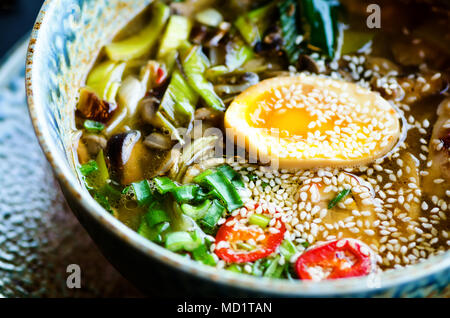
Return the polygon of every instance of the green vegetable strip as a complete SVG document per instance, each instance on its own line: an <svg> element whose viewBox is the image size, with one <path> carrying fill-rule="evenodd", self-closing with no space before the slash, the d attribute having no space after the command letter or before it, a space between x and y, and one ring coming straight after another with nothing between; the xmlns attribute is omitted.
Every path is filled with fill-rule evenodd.
<svg viewBox="0 0 450 318"><path fill-rule="evenodd" d="M226 209L225 208L218 200L214 200L211 206L210 207L207 211L205 215L200 222L203 225L210 229L214 228Z"/></svg>
<svg viewBox="0 0 450 318"><path fill-rule="evenodd" d="M99 173L98 180L100 184L106 184L109 179L110 178L108 169L104 155L103 149L102 151L101 149L96 158L96 161L98 168Z"/></svg>
<svg viewBox="0 0 450 318"><path fill-rule="evenodd" d="M138 58L150 52L151 48L156 42L160 36L170 16L170 8L166 5L160 2L154 4L152 12L152 17L151 22L136 35L119 42L112 43L106 46L106 53L111 60L118 61L129 61L127 60Z"/></svg>
<svg viewBox="0 0 450 318"><path fill-rule="evenodd" d="M328 206L328 209L332 209L333 208L344 198L349 194L350 194L351 190L349 189L344 189L346 190L342 190L335 198L331 200Z"/></svg>
<svg viewBox="0 0 450 318"><path fill-rule="evenodd" d="M204 100L209 107L221 111L225 111L225 105L221 98L215 93L213 85L207 81L204 75L205 71L210 67L210 63L207 57L204 55L200 46L194 46L187 50L187 55L183 58L182 63L183 70L187 78L189 84Z"/></svg>
<svg viewBox="0 0 450 318"><path fill-rule="evenodd" d="M227 266L227 270L237 273L242 273L242 267L236 264L234 264L230 265L228 268Z"/></svg>
<svg viewBox="0 0 450 318"><path fill-rule="evenodd" d="M96 161L92 160L85 164L81 165L79 169L81 173L83 176L87 176L94 172L98 171L98 166Z"/></svg>
<svg viewBox="0 0 450 318"><path fill-rule="evenodd" d="M225 58L225 63L227 68L230 72L235 70L242 66L248 61L254 57L254 54L252 49L242 41L239 37L235 37L232 42L228 43L226 49L227 52Z"/></svg>
<svg viewBox="0 0 450 318"><path fill-rule="evenodd" d="M113 211L110 204L109 203L107 198L103 195L99 193L95 193L94 195L94 199L107 211L110 213L113 213Z"/></svg>
<svg viewBox="0 0 450 318"><path fill-rule="evenodd" d="M221 171L236 188L241 189L245 188L245 185L242 179L242 176L232 168L228 165L222 165L217 168L217 170Z"/></svg>
<svg viewBox="0 0 450 318"><path fill-rule="evenodd" d="M225 203L227 207L230 212L234 210L243 206L243 203L235 187L221 171L216 171L214 172L203 176L202 178L198 179L199 183L204 184L212 190L214 190L221 200Z"/></svg>
<svg viewBox="0 0 450 318"><path fill-rule="evenodd" d="M272 278L276 277L277 271L277 269L279 266L278 262L280 258L280 256L276 256L273 260L270 261L270 265L267 268L263 275L265 277L272 277Z"/></svg>
<svg viewBox="0 0 450 318"><path fill-rule="evenodd" d="M170 222L170 219L168 215L165 211L163 206L158 202L154 202L154 203L150 205L148 212L146 215L146 220L149 226L152 227L163 222Z"/></svg>
<svg viewBox="0 0 450 318"><path fill-rule="evenodd" d="M153 198L153 196L149 185L147 180L143 180L143 181L135 183L132 183L132 185L134 192L136 196L136 200L137 200L139 205L142 206L148 204Z"/></svg>
<svg viewBox="0 0 450 318"><path fill-rule="evenodd" d="M296 41L300 35L299 29L298 16L298 7L297 0L285 0L279 3L280 20L283 39L284 50L291 64L296 64L299 58L301 51Z"/></svg>
<svg viewBox="0 0 450 318"><path fill-rule="evenodd" d="M172 190L172 194L174 195L175 200L179 203L183 203L191 201L195 199L199 190L200 187L197 185L183 185L181 186L176 188Z"/></svg>
<svg viewBox="0 0 450 318"><path fill-rule="evenodd" d="M158 60L164 59L168 55L172 52L177 50L182 42L188 40L189 36L192 26L192 22L187 18L183 16L176 15L172 15L170 18L167 26L161 41L157 56Z"/></svg>
<svg viewBox="0 0 450 318"><path fill-rule="evenodd" d="M86 83L87 87L97 95L99 99L104 100L111 103L115 101L115 98L119 89L121 80L126 67L126 63L118 63L111 61L105 61L96 66L90 73L87 79Z"/></svg>
<svg viewBox="0 0 450 318"><path fill-rule="evenodd" d="M172 191L177 188L177 186L170 178L166 177L157 177L153 179L155 186L157 190L160 194L165 194Z"/></svg>
<svg viewBox="0 0 450 318"><path fill-rule="evenodd" d="M168 234L166 238L165 247L170 250L175 252L184 250L187 251L192 251L199 247L202 243L201 239L196 233L182 232L173 232Z"/></svg>
<svg viewBox="0 0 450 318"><path fill-rule="evenodd" d="M99 122L98 122L91 120L86 120L84 123L84 129L85 127L86 131L96 133L101 132L105 127L105 125Z"/></svg>
<svg viewBox="0 0 450 318"><path fill-rule="evenodd" d="M280 246L279 250L280 250L281 255L283 255L285 259L289 261L292 256L296 253L296 249L292 242L289 240L285 239Z"/></svg>
<svg viewBox="0 0 450 318"><path fill-rule="evenodd" d="M337 10L339 3L334 0L301 0L302 7L301 11L303 18L307 23L307 28L310 34L309 43L323 50L325 54L332 58L334 57L335 53L337 38Z"/></svg>
<svg viewBox="0 0 450 318"><path fill-rule="evenodd" d="M192 254L194 259L203 263L206 265L214 266L216 263L216 262L213 256L209 253L207 248L205 244L202 244L197 248L192 251Z"/></svg>
<svg viewBox="0 0 450 318"><path fill-rule="evenodd" d="M170 232L170 226L169 222L165 222L155 225L157 226L150 227L146 221L144 220L141 224L138 230L138 233L153 242L160 244L164 242L164 236L169 230Z"/></svg>
<svg viewBox="0 0 450 318"><path fill-rule="evenodd" d="M274 5L277 3L274 1L260 8L259 8L240 16L234 23L235 27L239 30L240 33L247 43L253 47L257 42L261 41L264 34L267 30L271 19L270 18L273 12Z"/></svg>
<svg viewBox="0 0 450 318"><path fill-rule="evenodd" d="M251 215L249 219L249 223L253 225L257 225L261 227L261 228L265 228L269 225L270 221L271 220L267 217L262 215L254 214L252 215Z"/></svg>
<svg viewBox="0 0 450 318"><path fill-rule="evenodd" d="M179 71L174 71L169 85L165 93L161 103L160 110L163 110L166 117L173 123L178 126L181 126L187 124L193 120L196 105L198 101L198 94L188 85Z"/></svg>
<svg viewBox="0 0 450 318"><path fill-rule="evenodd" d="M204 217L210 208L212 204L213 203L209 200L205 200L204 202L197 206L194 206L186 203L181 205L181 208L184 214L188 215L190 217L195 220L198 220Z"/></svg>

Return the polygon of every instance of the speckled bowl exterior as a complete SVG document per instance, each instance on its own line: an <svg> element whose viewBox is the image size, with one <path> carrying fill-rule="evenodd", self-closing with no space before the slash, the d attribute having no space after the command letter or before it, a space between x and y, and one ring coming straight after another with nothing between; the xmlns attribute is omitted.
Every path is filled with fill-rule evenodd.
<svg viewBox="0 0 450 318"><path fill-rule="evenodd" d="M80 183L74 171L74 163L72 151L72 139L74 131L74 112L78 90L101 48L134 16L143 10L152 0L47 0L43 6L32 33L27 56L26 75L26 87L30 115L41 146L57 177L69 204L75 214L111 263L126 277L143 291L149 291L157 285L161 295L174 296L190 295L269 296L304 297L408 297L441 296L450 294L450 252L430 259L422 263L405 269L389 271L375 276L315 283L299 281L294 282L251 277L209 267L185 259L143 238L120 222L98 205Z"/></svg>

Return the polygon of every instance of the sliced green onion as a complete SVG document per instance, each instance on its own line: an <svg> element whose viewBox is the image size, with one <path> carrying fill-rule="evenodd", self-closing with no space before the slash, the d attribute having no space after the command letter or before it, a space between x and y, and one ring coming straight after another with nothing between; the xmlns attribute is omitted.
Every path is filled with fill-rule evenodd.
<svg viewBox="0 0 450 318"><path fill-rule="evenodd" d="M297 251L295 247L291 241L287 239L285 239L282 243L279 248L281 255L283 255L286 260L290 260L290 259Z"/></svg>
<svg viewBox="0 0 450 318"><path fill-rule="evenodd" d="M79 169L81 173L83 176L87 176L94 172L98 171L98 166L96 161L92 160L87 163L80 166Z"/></svg>
<svg viewBox="0 0 450 318"><path fill-rule="evenodd" d="M195 184L191 184L187 185L184 185L177 187L171 191L174 196L175 200L179 203L184 203L192 201L195 199L199 190L200 186L199 186Z"/></svg>
<svg viewBox="0 0 450 318"><path fill-rule="evenodd" d="M170 218L164 209L164 208L161 203L157 202L153 202L150 206L146 215L146 220L149 226L153 227L155 225L159 224L163 222L170 222Z"/></svg>
<svg viewBox="0 0 450 318"><path fill-rule="evenodd" d="M156 242L154 243L162 244L164 241L164 237L166 233L170 230L170 224L169 222L165 222L158 224L154 227L150 227L146 221L144 220L141 224L138 230L138 233L151 241Z"/></svg>
<svg viewBox="0 0 450 318"><path fill-rule="evenodd" d="M99 122L91 120L85 120L83 126L84 124L84 128L89 132L97 133L102 131L105 127L105 125Z"/></svg>
<svg viewBox="0 0 450 318"><path fill-rule="evenodd" d="M242 267L236 264L233 264L226 268L226 269L230 271L238 273L242 273Z"/></svg>
<svg viewBox="0 0 450 318"><path fill-rule="evenodd" d="M261 267L261 259L255 261L252 267L252 275L255 276L261 277L263 275L263 271Z"/></svg>
<svg viewBox="0 0 450 318"><path fill-rule="evenodd" d="M260 226L262 228L266 228L269 224L271 219L265 216L258 214L254 214L250 216L249 220L249 224L256 225Z"/></svg>
<svg viewBox="0 0 450 318"><path fill-rule="evenodd" d="M216 262L214 258L208 250L205 244L203 244L198 247L192 251L192 254L194 259L203 263L206 265L208 265L212 266L216 265Z"/></svg>
<svg viewBox="0 0 450 318"><path fill-rule="evenodd" d="M131 186L126 186L122 191L121 193L124 195L128 194L129 190L130 192Z"/></svg>
<svg viewBox="0 0 450 318"><path fill-rule="evenodd" d="M351 190L349 189L344 189L346 190L342 190L335 198L331 200L328 206L328 209L332 209L333 208L344 198L349 194L350 194Z"/></svg>
<svg viewBox="0 0 450 318"><path fill-rule="evenodd" d="M110 213L113 213L113 211L110 204L109 203L108 199L103 195L99 193L95 193L93 197L104 209Z"/></svg>
<svg viewBox="0 0 450 318"><path fill-rule="evenodd" d="M204 180L206 176L213 174L213 171L210 169L204 171L203 172L196 176L193 180L196 184L197 183L201 184Z"/></svg>
<svg viewBox="0 0 450 318"><path fill-rule="evenodd" d="M245 187L241 174L237 172L231 167L228 165L222 165L217 168L217 170L221 171L231 182L236 188L245 188Z"/></svg>
<svg viewBox="0 0 450 318"><path fill-rule="evenodd" d="M217 223L225 211L226 210L224 206L217 200L214 200L204 216L201 220L200 223L204 226L209 230L213 229L217 224Z"/></svg>
<svg viewBox="0 0 450 318"><path fill-rule="evenodd" d="M149 184L147 180L143 180L143 181L132 183L132 185L134 192L136 196L136 199L139 205L142 206L148 204L153 198L152 192L150 188Z"/></svg>
<svg viewBox="0 0 450 318"><path fill-rule="evenodd" d="M308 248L310 246L309 242L305 241L306 242L302 242L301 244L304 248Z"/></svg>
<svg viewBox="0 0 450 318"><path fill-rule="evenodd" d="M194 206L186 203L181 205L181 208L184 214L188 215L190 217L195 220L198 220L204 217L210 208L212 204L213 203L209 200L205 200L203 203L197 206Z"/></svg>
<svg viewBox="0 0 450 318"><path fill-rule="evenodd" d="M251 251L255 250L255 246L251 245L247 243L241 242L237 243L236 245L240 250Z"/></svg>
<svg viewBox="0 0 450 318"><path fill-rule="evenodd" d="M265 277L276 277L277 273L277 270L279 266L279 262L280 256L276 256L274 259L270 260L269 265L265 271L263 275Z"/></svg>
<svg viewBox="0 0 450 318"><path fill-rule="evenodd" d="M197 248L202 244L202 240L196 233L182 232L173 232L168 234L166 238L165 247L170 250L175 252L184 250L187 251L192 251Z"/></svg>
<svg viewBox="0 0 450 318"><path fill-rule="evenodd" d="M165 194L172 191L177 188L177 186L170 178L166 177L157 177L153 179L155 186L157 190L160 194Z"/></svg>
<svg viewBox="0 0 450 318"><path fill-rule="evenodd" d="M108 198L116 201L120 200L121 196L121 191L112 185L107 183L101 188L100 193Z"/></svg>
<svg viewBox="0 0 450 318"><path fill-rule="evenodd" d="M226 205L229 211L232 211L243 206L243 203L235 187L221 171L216 171L214 172L205 174L205 173L193 179L197 181L201 184L205 184L210 189L215 191L218 196Z"/></svg>

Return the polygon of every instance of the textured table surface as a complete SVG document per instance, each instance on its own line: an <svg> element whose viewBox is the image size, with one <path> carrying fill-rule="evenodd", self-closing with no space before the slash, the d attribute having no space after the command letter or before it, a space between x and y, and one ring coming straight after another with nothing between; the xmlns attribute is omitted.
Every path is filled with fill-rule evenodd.
<svg viewBox="0 0 450 318"><path fill-rule="evenodd" d="M37 142L27 113L24 85L24 67L26 43L22 41L8 56L0 68L0 297L135 297L140 295L104 258L67 206L48 164ZM69 264L78 264L81 269L81 289L69 289L66 284L67 275L66 270Z"/></svg>

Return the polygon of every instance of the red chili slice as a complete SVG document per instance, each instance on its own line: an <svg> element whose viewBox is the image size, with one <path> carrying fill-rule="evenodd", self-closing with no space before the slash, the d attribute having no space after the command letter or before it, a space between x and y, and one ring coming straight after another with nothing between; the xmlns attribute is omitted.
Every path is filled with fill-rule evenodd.
<svg viewBox="0 0 450 318"><path fill-rule="evenodd" d="M271 228L263 229L255 225L249 226L241 223L236 228L234 224L238 222L242 219L239 217L230 217L219 229L216 236L216 248L215 252L219 258L229 263L241 263L252 262L268 256L276 251L276 250L283 240L286 229L284 224L281 220L277 221L282 225L278 228ZM255 249L249 251L235 248L236 243L240 241L245 242L251 239L256 243ZM258 240L256 239L262 235L266 237L262 240ZM221 245L227 245L224 247Z"/></svg>
<svg viewBox="0 0 450 318"><path fill-rule="evenodd" d="M318 281L328 279L335 279L369 275L375 268L375 256L369 247L361 241L354 239L342 239L323 243L309 249L298 258L295 267L298 275L301 279Z"/></svg>
<svg viewBox="0 0 450 318"><path fill-rule="evenodd" d="M165 80L167 75L164 69L160 67L157 70L157 75L155 83L158 85L161 85Z"/></svg>

